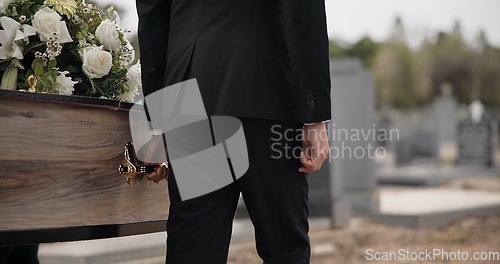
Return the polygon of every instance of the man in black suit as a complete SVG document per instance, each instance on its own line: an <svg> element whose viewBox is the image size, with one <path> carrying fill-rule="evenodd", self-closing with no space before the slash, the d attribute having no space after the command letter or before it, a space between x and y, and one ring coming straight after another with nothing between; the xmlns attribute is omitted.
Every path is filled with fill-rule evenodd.
<svg viewBox="0 0 500 264"><path fill-rule="evenodd" d="M265 263L310 263L310 246L308 232L308 192L307 173L318 170L329 154L329 147L324 123L330 119L330 82L327 33L324 0L137 0L143 88L144 96L170 85L193 78L197 80L208 116L232 116L241 119L247 144L249 169L240 179L225 187L197 198L181 201L173 169L168 177L170 208L167 230L167 264L226 263L235 210L241 192L254 227L257 251ZM167 177L167 170L161 167L147 177L157 182ZM293 153L284 153L288 149Z"/></svg>

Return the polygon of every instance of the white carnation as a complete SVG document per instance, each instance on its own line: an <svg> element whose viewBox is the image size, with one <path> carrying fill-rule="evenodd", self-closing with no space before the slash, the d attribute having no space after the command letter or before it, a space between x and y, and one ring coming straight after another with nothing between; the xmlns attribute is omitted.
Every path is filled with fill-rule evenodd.
<svg viewBox="0 0 500 264"><path fill-rule="evenodd" d="M127 82L129 89L124 93L119 95L118 98L121 100L129 102L133 102L134 99L137 94L139 94L138 90L142 89L141 74L141 67L139 62L129 68L127 72Z"/></svg>
<svg viewBox="0 0 500 264"><path fill-rule="evenodd" d="M97 28L95 32L95 36L104 47L104 49L110 51L115 52L121 49L122 43L119 37L119 28L115 22L108 19L104 19Z"/></svg>
<svg viewBox="0 0 500 264"><path fill-rule="evenodd" d="M62 71L64 72L59 72L59 74L56 79L55 86L55 87L58 91L59 94L66 95L70 95L73 93L74 89L74 85L79 82L73 81L72 81L71 77L69 77L65 76L70 72L66 71Z"/></svg>
<svg viewBox="0 0 500 264"><path fill-rule="evenodd" d="M83 49L83 62L82 69L88 77L92 79L95 78L101 78L109 73L112 66L112 56L110 52L104 51L102 46L97 47L95 46L90 46Z"/></svg>

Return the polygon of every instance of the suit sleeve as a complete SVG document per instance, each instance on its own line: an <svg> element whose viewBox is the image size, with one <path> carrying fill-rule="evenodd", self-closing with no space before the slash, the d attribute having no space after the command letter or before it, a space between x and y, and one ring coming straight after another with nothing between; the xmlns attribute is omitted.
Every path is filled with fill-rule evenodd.
<svg viewBox="0 0 500 264"><path fill-rule="evenodd" d="M291 65L294 100L302 122L309 123L324 121L331 119L330 78L327 29L326 22L325 5L324 0L282 0L283 17L285 30L285 34Z"/></svg>
<svg viewBox="0 0 500 264"><path fill-rule="evenodd" d="M168 38L171 6L168 0L136 0L137 11L139 19L138 34L141 65L141 70L143 90L144 97L164 87L163 79L167 63L167 56Z"/></svg>

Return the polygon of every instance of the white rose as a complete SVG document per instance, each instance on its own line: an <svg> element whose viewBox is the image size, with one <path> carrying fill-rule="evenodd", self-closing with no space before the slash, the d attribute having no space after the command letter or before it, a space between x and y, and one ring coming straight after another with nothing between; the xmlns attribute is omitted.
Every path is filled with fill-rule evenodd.
<svg viewBox="0 0 500 264"><path fill-rule="evenodd" d="M61 20L62 18L58 13L47 7L44 7L35 13L32 23L33 27L40 33L40 39L43 41L48 41L48 38L56 34L58 37L57 43L65 43L73 41L70 36L65 22Z"/></svg>
<svg viewBox="0 0 500 264"><path fill-rule="evenodd" d="M95 36L104 47L105 50L112 51L117 51L121 49L122 43L119 37L119 29L116 23L110 20L111 19L107 19L102 21L95 31Z"/></svg>
<svg viewBox="0 0 500 264"><path fill-rule="evenodd" d="M112 66L112 56L110 52L104 51L102 46L97 47L95 46L91 46L83 49L83 62L82 69L88 77L92 79L95 78L101 78L109 73Z"/></svg>
<svg viewBox="0 0 500 264"><path fill-rule="evenodd" d="M127 75L126 73L127 78L128 90L122 94L121 93L118 97L119 99L128 102L133 102L135 96L139 94L139 90L142 90L141 73L141 67L140 62L138 62L132 66L127 70Z"/></svg>

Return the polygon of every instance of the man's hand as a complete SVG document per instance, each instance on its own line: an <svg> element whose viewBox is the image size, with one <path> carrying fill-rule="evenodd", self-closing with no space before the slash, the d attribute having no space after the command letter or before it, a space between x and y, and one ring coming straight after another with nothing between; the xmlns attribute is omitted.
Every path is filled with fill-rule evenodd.
<svg viewBox="0 0 500 264"><path fill-rule="evenodd" d="M153 139L149 141L144 157L146 161L156 160L160 157L165 157L164 150L165 152L162 135L158 135L153 137ZM145 175L148 180L151 180L158 184L162 179L168 180L169 169L164 166L159 166L155 168L155 172L150 173ZM150 163L145 162L145 165L148 165Z"/></svg>
<svg viewBox="0 0 500 264"><path fill-rule="evenodd" d="M301 160L303 167L299 168L299 172L310 173L316 171L320 169L324 161L329 157L330 153L330 148L326 131L326 127L324 123L316 123L311 125L305 125L303 129L302 141L302 145Z"/></svg>
<svg viewBox="0 0 500 264"><path fill-rule="evenodd" d="M164 166L160 166L155 168L155 172L146 175L146 178L155 182L155 183L159 183L162 179L168 180L168 175L169 173L168 168L167 168Z"/></svg>

